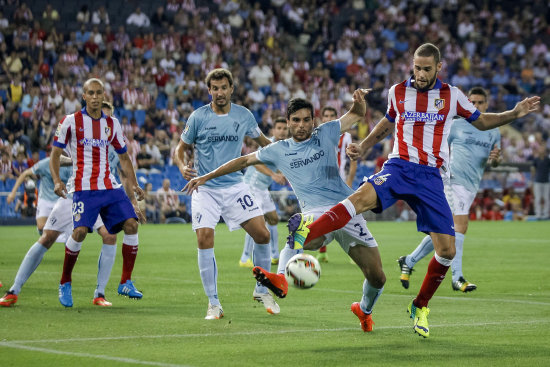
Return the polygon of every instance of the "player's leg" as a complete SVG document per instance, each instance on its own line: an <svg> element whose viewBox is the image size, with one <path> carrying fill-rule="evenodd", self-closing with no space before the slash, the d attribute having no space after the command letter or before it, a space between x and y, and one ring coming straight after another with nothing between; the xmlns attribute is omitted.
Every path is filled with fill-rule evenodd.
<svg viewBox="0 0 550 367"><path fill-rule="evenodd" d="M56 203L55 201L53 202L39 198L37 203L36 214L35 219L36 217L36 222L38 233L42 235L43 230L48 218L54 207Z"/></svg>
<svg viewBox="0 0 550 367"><path fill-rule="evenodd" d="M242 251L241 257L239 261L239 265L240 267L251 268L254 266L251 258L254 244L254 242L251 236L247 233L246 232L245 236L243 248L243 253Z"/></svg>
<svg viewBox="0 0 550 367"><path fill-rule="evenodd" d="M475 284L471 283L464 278L462 267L463 250L464 242L469 220L468 215L454 215L455 231L455 246L456 252L451 265L452 275L452 288L457 291L469 292L478 288Z"/></svg>
<svg viewBox="0 0 550 367"><path fill-rule="evenodd" d="M105 289L109 279L115 260L117 247L116 242L117 236L108 232L100 218L99 217L94 227L97 228L98 233L102 238L103 245L99 256L98 263L97 285L94 293L93 304L96 305L106 307L112 306L112 304L105 299ZM99 221L101 225L98 224Z"/></svg>
<svg viewBox="0 0 550 367"><path fill-rule="evenodd" d="M12 286L9 290L0 300L0 306L8 307L16 303L22 287L33 273L41 262L45 253L49 250L61 232L50 230L44 230L39 240L32 245L22 261L18 270Z"/></svg>
<svg viewBox="0 0 550 367"><path fill-rule="evenodd" d="M400 268L401 272L400 279L402 285L405 289L409 289L409 284L410 276L416 263L426 256L431 253L434 249L433 243L431 237L428 235L423 238L423 239L414 251L410 254L405 256L401 256L398 260L398 264Z"/></svg>
<svg viewBox="0 0 550 367"><path fill-rule="evenodd" d="M270 241L271 261L272 265L278 265L279 256L278 233L278 227L277 227L279 220L278 214L275 210L271 210L266 212L265 217L267 224L268 229L270 233Z"/></svg>

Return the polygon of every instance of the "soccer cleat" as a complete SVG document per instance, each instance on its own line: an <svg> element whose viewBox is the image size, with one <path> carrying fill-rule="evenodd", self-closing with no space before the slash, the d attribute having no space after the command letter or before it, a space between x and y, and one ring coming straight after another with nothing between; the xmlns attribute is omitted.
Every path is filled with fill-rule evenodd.
<svg viewBox="0 0 550 367"><path fill-rule="evenodd" d="M319 253L316 257L319 262L328 263L328 255L325 251L324 253Z"/></svg>
<svg viewBox="0 0 550 367"><path fill-rule="evenodd" d="M1 298L0 299L0 306L5 307L9 307L13 305L17 302L18 298L18 297L13 291L9 291Z"/></svg>
<svg viewBox="0 0 550 367"><path fill-rule="evenodd" d="M280 307L275 301L273 297L270 293L257 293L255 290L253 293L253 299L263 304L268 313L273 314L279 314L280 312Z"/></svg>
<svg viewBox="0 0 550 367"><path fill-rule="evenodd" d="M351 306L351 311L359 318L361 327L364 332L370 332L373 330L374 322L372 319L372 315L364 313L361 308L359 302L354 302Z"/></svg>
<svg viewBox="0 0 550 367"><path fill-rule="evenodd" d="M406 256L402 256L397 260L400 268L401 272L400 280L402 285L405 289L408 289L409 287L410 274L414 271L414 269L409 267L405 262Z"/></svg>
<svg viewBox="0 0 550 367"><path fill-rule="evenodd" d="M429 338L429 327L427 317L429 313L430 309L426 307L418 308L414 304L412 300L408 307L408 312L413 320L413 328L414 332L425 338Z"/></svg>
<svg viewBox="0 0 550 367"><path fill-rule="evenodd" d="M103 307L108 307L112 306L112 303L107 301L104 296L105 295L99 294L98 297L94 298L93 301L93 305L95 305Z"/></svg>
<svg viewBox="0 0 550 367"><path fill-rule="evenodd" d="M218 319L222 318L224 314L221 305L212 305L209 303L207 311L207 315L205 317L206 320L211 320Z"/></svg>
<svg viewBox="0 0 550 367"><path fill-rule="evenodd" d="M1 281L0 280L0 289L3 285Z"/></svg>
<svg viewBox="0 0 550 367"><path fill-rule="evenodd" d="M124 284L119 284L118 290L118 294L122 296L126 296L130 298L131 299L141 299L143 296L142 292L138 291L131 280L127 280Z"/></svg>
<svg viewBox="0 0 550 367"><path fill-rule="evenodd" d="M240 260L239 261L239 267L246 268L253 268L254 266L252 260L249 258L244 262Z"/></svg>
<svg viewBox="0 0 550 367"><path fill-rule="evenodd" d="M452 281L452 286L453 290L457 291L461 291L465 293L468 292L478 289L476 285L467 281L462 276L456 281Z"/></svg>
<svg viewBox="0 0 550 367"><path fill-rule="evenodd" d="M272 291L276 296L280 298L284 298L287 294L288 290L288 283L284 275L285 274L277 274L269 272L262 268L258 266L253 268L253 272L254 276L258 282Z"/></svg>
<svg viewBox="0 0 550 367"><path fill-rule="evenodd" d="M59 300L61 304L65 307L73 307L72 290L71 282L66 282L68 283L60 284L59 287Z"/></svg>
<svg viewBox="0 0 550 367"><path fill-rule="evenodd" d="M279 261L279 258L273 258L272 256L271 260L271 264L274 265L278 265Z"/></svg>
<svg viewBox="0 0 550 367"><path fill-rule="evenodd" d="M310 231L308 227L313 221L313 215L309 215L305 216L301 213L297 213L290 217L287 224L287 228L289 229L289 235L287 238L287 243L291 249L295 249L295 250L303 248L303 246Z"/></svg>

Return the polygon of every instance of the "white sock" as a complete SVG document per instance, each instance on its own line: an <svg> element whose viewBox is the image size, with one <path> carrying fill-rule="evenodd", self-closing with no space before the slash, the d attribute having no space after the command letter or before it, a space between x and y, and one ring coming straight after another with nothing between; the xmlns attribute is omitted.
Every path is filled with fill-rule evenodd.
<svg viewBox="0 0 550 367"><path fill-rule="evenodd" d="M77 242L76 239L75 241L71 235L64 246L72 252L78 252L81 250L82 242Z"/></svg>
<svg viewBox="0 0 550 367"><path fill-rule="evenodd" d="M216 261L213 247L209 249L198 249L198 263L201 279L205 293L208 298L211 305L220 305L220 302L218 298L217 287L217 276L218 274Z"/></svg>
<svg viewBox="0 0 550 367"><path fill-rule="evenodd" d="M115 261L117 246L116 244L113 245L103 244L100 254L98 262L97 286L94 294L94 298L98 297L100 294L105 295L105 288L107 284L110 277L111 271Z"/></svg>
<svg viewBox="0 0 550 367"><path fill-rule="evenodd" d="M452 281L456 281L463 276L462 267L463 246L465 235L459 232L455 232L455 243L456 253L451 265L452 271Z"/></svg>
<svg viewBox="0 0 550 367"><path fill-rule="evenodd" d="M297 249L292 249L286 244L284 248L281 250L277 272L279 274L284 274L285 272L286 265L292 256L297 255L295 254L303 253L303 248Z"/></svg>
<svg viewBox="0 0 550 367"><path fill-rule="evenodd" d="M368 314L372 313L372 310L376 302L383 291L384 287L378 289L373 287L369 284L366 278L363 285L363 295L360 304L362 311Z"/></svg>
<svg viewBox="0 0 550 367"><path fill-rule="evenodd" d="M138 234L137 233L135 234L125 234L123 238L123 244L125 244L131 246L138 246L139 242Z"/></svg>
<svg viewBox="0 0 550 367"><path fill-rule="evenodd" d="M354 206L349 199L348 200L347 198L342 201L339 203L343 204L352 218L356 215L356 211Z"/></svg>
<svg viewBox="0 0 550 367"><path fill-rule="evenodd" d="M15 278L13 286L9 289L17 295L20 293L22 287L38 266L42 260L44 255L48 249L38 242L36 242L31 247L26 254L22 261Z"/></svg>
<svg viewBox="0 0 550 367"><path fill-rule="evenodd" d="M451 266L452 260L453 259L450 259L444 258L440 256L436 253L434 255L437 262L444 266Z"/></svg>
<svg viewBox="0 0 550 367"><path fill-rule="evenodd" d="M259 266L268 271L271 271L270 244L260 244L254 243L253 248L253 260L254 266ZM263 287L258 281L254 290L258 293L268 293L268 289L264 286Z"/></svg>
<svg viewBox="0 0 550 367"><path fill-rule="evenodd" d="M271 258L275 259L279 258L278 236L278 229L277 225L268 225L268 227L270 234L271 242L270 240Z"/></svg>
<svg viewBox="0 0 550 367"><path fill-rule="evenodd" d="M434 249L433 243L431 237L427 234L417 247L411 254L406 257L405 261L406 265L412 269L416 263L426 256L431 253Z"/></svg>
<svg viewBox="0 0 550 367"><path fill-rule="evenodd" d="M250 258L253 250L253 245L254 243L252 237L247 233L246 232L244 243L243 250L240 261L244 263L245 262Z"/></svg>

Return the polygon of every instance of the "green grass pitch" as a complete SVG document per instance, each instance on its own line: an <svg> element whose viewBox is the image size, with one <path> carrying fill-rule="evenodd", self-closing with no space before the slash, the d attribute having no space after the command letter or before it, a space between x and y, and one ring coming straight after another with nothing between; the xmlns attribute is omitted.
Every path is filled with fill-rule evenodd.
<svg viewBox="0 0 550 367"><path fill-rule="evenodd" d="M57 289L63 262L63 245L57 244L46 254L42 263L23 289L18 302L13 308L0 308L0 353L2 366L302 366L550 366L550 222L472 222L465 242L464 271L467 278L478 285L478 290L465 295L451 290L449 273L430 304L430 338L425 340L412 332L412 322L406 314L406 307L419 289L428 263L427 259L420 262L412 275L410 290L401 288L396 258L413 250L423 235L416 232L415 223L370 222L369 227L378 242L387 279L385 290L375 307L373 318L376 324L372 333L362 333L357 319L349 310L351 303L360 299L363 277L335 242L328 247L330 262L322 265L322 276L318 284L310 290L291 289L287 298L280 300L281 314L271 315L252 299L254 281L250 270L237 267L244 236L244 231L229 232L223 224L217 227L215 251L219 270L218 288L225 315L222 320L204 321L207 304L198 272L195 236L189 225L145 225L140 228L140 247L133 278L144 294L143 300L134 301L115 295L121 270L120 235L117 258L107 290L107 299L114 303L109 310L92 305L101 240L95 233L85 241L73 275L74 308L65 309L58 302ZM0 278L5 292L12 283L21 259L38 237L33 227L0 227ZM279 225L281 247L286 233L284 225Z"/></svg>

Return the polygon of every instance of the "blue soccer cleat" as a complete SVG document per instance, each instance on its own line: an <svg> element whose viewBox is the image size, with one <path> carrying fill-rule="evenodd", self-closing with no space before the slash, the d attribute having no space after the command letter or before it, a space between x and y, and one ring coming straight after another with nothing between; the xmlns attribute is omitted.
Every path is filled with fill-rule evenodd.
<svg viewBox="0 0 550 367"><path fill-rule="evenodd" d="M130 298L131 299L140 299L144 296L143 295L140 291L138 291L131 280L128 280L124 283L119 285L118 290L118 294L122 296L126 296Z"/></svg>
<svg viewBox="0 0 550 367"><path fill-rule="evenodd" d="M59 287L59 300L61 304L65 307L73 307L72 290L71 282L66 282L68 283L60 284Z"/></svg>

